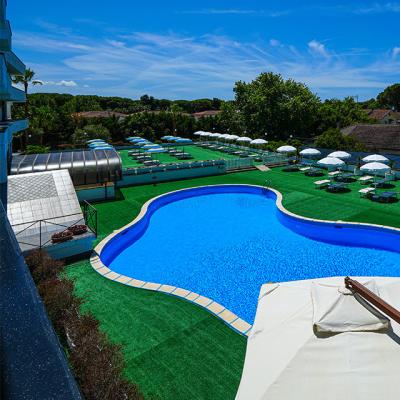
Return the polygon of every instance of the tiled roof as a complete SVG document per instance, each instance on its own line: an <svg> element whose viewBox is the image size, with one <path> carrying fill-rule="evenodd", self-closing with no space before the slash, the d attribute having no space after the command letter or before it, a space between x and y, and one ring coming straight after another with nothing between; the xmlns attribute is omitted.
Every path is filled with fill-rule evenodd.
<svg viewBox="0 0 400 400"><path fill-rule="evenodd" d="M198 118L202 117L213 116L217 115L222 112L219 110L208 110L204 111L191 114L193 115L193 116Z"/></svg>
<svg viewBox="0 0 400 400"><path fill-rule="evenodd" d="M389 109L372 109L374 110L369 109L367 110L365 110L368 114L369 117L378 121L383 119L391 113L391 110Z"/></svg>
<svg viewBox="0 0 400 400"><path fill-rule="evenodd" d="M359 125L354 125L342 129L343 134L351 136L355 138L365 145L368 150L375 151L400 152L400 125L392 124L378 124L366 125L363 124Z"/></svg>

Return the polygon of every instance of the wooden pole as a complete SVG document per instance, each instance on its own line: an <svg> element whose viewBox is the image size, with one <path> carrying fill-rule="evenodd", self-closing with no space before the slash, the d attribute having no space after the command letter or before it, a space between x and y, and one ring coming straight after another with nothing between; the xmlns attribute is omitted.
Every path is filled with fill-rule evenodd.
<svg viewBox="0 0 400 400"><path fill-rule="evenodd" d="M350 278L351 277L345 277L345 287L358 294L386 315L393 319L395 321L400 324L400 312L382 299L363 285L357 281Z"/></svg>

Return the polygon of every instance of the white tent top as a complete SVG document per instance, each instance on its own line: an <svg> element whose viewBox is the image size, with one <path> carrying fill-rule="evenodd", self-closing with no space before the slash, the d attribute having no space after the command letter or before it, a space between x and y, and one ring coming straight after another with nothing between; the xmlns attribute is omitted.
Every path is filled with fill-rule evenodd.
<svg viewBox="0 0 400 400"><path fill-rule="evenodd" d="M347 159L351 157L351 154L348 153L344 151L336 151L331 153L327 156L330 157L342 159Z"/></svg>
<svg viewBox="0 0 400 400"><path fill-rule="evenodd" d="M385 163L389 162L389 159L386 157L382 155L376 154L372 154L374 155L370 155L363 158L362 161L369 163L370 162L376 162Z"/></svg>
<svg viewBox="0 0 400 400"><path fill-rule="evenodd" d="M200 136L205 137L207 137L211 135L211 133L209 132L202 132L200 135Z"/></svg>
<svg viewBox="0 0 400 400"><path fill-rule="evenodd" d="M318 164L328 166L341 166L345 165L345 162L342 160L338 158L332 157L327 157L318 161Z"/></svg>
<svg viewBox="0 0 400 400"><path fill-rule="evenodd" d="M254 140L253 140L249 143L252 144L258 145L261 144L266 144L269 142L263 139L256 139Z"/></svg>
<svg viewBox="0 0 400 400"><path fill-rule="evenodd" d="M229 137L226 137L227 139L232 140L236 140L240 137L236 135L229 135Z"/></svg>
<svg viewBox="0 0 400 400"><path fill-rule="evenodd" d="M219 137L221 138L228 139L230 136L230 134L223 134Z"/></svg>
<svg viewBox="0 0 400 400"><path fill-rule="evenodd" d="M321 155L321 152L317 149L312 148L308 148L306 149L302 149L304 150L300 151L300 155L305 156L317 156Z"/></svg>
<svg viewBox="0 0 400 400"><path fill-rule="evenodd" d="M277 151L279 153L292 153L296 152L296 148L292 146L286 145L278 148Z"/></svg>
<svg viewBox="0 0 400 400"><path fill-rule="evenodd" d="M192 134L198 136L199 136L203 133L205 132L202 131L197 131Z"/></svg>
<svg viewBox="0 0 400 400"><path fill-rule="evenodd" d="M238 142L251 142L252 140L251 138L247 137L243 136L245 137L240 137L235 140Z"/></svg>
<svg viewBox="0 0 400 400"><path fill-rule="evenodd" d="M217 138L221 137L221 134L219 133L212 133L208 136L212 137Z"/></svg>
<svg viewBox="0 0 400 400"><path fill-rule="evenodd" d="M373 172L380 172L389 171L391 168L388 166L382 163L376 162L371 162L361 166L360 170L364 171Z"/></svg>
<svg viewBox="0 0 400 400"><path fill-rule="evenodd" d="M363 400L390 399L399 398L400 392L398 381L400 370L400 325L366 307L344 288L344 277L337 277L262 285L255 321L248 339L245 364L236 400L283 400L308 400L313 399L336 400L342 399ZM364 284L395 308L400 309L400 278L389 278L385 277L369 278L354 278Z"/></svg>

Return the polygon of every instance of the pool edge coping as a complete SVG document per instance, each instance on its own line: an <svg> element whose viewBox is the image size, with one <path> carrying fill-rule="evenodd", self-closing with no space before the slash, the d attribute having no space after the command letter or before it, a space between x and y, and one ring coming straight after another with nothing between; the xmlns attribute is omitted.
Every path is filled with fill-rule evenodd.
<svg viewBox="0 0 400 400"><path fill-rule="evenodd" d="M206 185L196 186L170 191L154 197L144 203L138 215L129 223L114 231L98 243L94 249L90 259L90 264L95 271L106 278L119 283L136 288L159 292L169 295L175 296L201 307L223 321L227 325L236 332L240 334L248 337L253 326L239 317L231 311L213 300L200 294L182 288L160 283L148 282L129 277L115 272L102 263L100 256L103 249L115 236L136 224L146 215L150 204L162 197L187 190L211 187L237 186L240 187L251 187L268 190L272 192L276 195L276 199L275 203L278 209L285 214L300 220L329 224L338 224L362 226L387 229L400 232L400 228L393 227L375 224L337 220L325 220L306 217L293 213L283 206L283 197L282 193L275 189L267 186L244 184L217 184L213 185Z"/></svg>

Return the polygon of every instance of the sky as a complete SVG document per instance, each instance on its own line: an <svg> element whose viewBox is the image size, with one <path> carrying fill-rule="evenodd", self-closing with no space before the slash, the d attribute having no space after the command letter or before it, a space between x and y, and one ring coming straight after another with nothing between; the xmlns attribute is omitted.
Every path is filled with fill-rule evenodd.
<svg viewBox="0 0 400 400"><path fill-rule="evenodd" d="M206 0L200 1L72 0L64 1L44 0L9 0L7 12L12 27L14 52L33 70L44 85L34 87L31 91L98 95L137 98L144 94L170 99L220 98L229 99L234 98L233 87L236 81L251 81L261 73L271 71L304 83L322 99L355 96L362 100L374 97L387 86L400 81L400 2L352 1L316 1Z"/></svg>

